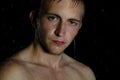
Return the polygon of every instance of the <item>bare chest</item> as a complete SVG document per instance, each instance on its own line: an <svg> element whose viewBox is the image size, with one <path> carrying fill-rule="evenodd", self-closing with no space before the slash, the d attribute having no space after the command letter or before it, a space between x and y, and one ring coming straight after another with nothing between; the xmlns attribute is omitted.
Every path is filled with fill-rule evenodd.
<svg viewBox="0 0 120 80"><path fill-rule="evenodd" d="M30 78L31 76L31 80L85 80L81 73L80 73L73 69L67 68L63 69L59 71L55 71L51 69L42 67L38 68L34 68L36 67L32 68L29 68L26 73L29 74Z"/></svg>

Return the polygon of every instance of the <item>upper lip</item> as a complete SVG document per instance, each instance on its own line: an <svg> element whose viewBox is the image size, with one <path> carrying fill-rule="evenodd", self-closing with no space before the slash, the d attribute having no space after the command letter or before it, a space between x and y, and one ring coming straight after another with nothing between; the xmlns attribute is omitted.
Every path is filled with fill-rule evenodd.
<svg viewBox="0 0 120 80"><path fill-rule="evenodd" d="M53 42L60 44L64 44L66 42L62 40L53 40Z"/></svg>

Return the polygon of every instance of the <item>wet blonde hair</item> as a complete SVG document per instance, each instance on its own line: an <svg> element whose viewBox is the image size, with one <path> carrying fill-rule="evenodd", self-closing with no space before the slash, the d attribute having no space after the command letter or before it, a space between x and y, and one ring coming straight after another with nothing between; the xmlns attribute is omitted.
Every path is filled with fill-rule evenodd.
<svg viewBox="0 0 120 80"><path fill-rule="evenodd" d="M56 2L56 4L62 1L63 0L32 0L31 2L32 6L32 10L35 10L36 12L36 17L34 18L38 18L39 17L40 19L40 16L44 15L45 11L47 11L47 10L52 2ZM82 12L82 17L84 17L85 11L85 9L84 0L69 0L72 1L73 5L73 6L82 5L83 10L82 8L83 11Z"/></svg>

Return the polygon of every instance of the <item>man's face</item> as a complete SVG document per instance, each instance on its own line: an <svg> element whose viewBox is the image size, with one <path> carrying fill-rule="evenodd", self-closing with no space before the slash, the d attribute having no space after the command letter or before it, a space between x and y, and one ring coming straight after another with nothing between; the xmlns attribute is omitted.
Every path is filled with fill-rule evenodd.
<svg viewBox="0 0 120 80"><path fill-rule="evenodd" d="M39 32L39 38L40 42L44 47L47 51L49 53L59 55L57 54L61 54L72 41L77 34L79 30L80 29L82 24L81 19L82 11L80 7L82 6L80 5L74 5L74 3L72 1L68 0L62 0L62 1L58 3L55 1L50 3L50 5L47 11L45 11L45 12L40 19L40 24L39 28L37 28Z"/></svg>

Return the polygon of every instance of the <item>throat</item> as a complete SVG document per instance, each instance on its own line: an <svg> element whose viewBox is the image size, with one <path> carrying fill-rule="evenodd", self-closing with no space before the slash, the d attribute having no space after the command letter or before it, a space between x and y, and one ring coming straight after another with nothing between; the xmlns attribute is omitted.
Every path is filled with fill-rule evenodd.
<svg viewBox="0 0 120 80"><path fill-rule="evenodd" d="M32 44L31 47L26 51L30 51L26 53L28 53L26 57L24 55L24 59L28 58L27 59L27 61L31 63L44 66L49 67L55 69L62 67L64 65L65 61L66 58L64 58L65 54L63 53L62 53L58 55L53 54L49 53L47 53L42 49L40 45L36 47L35 48Z"/></svg>

